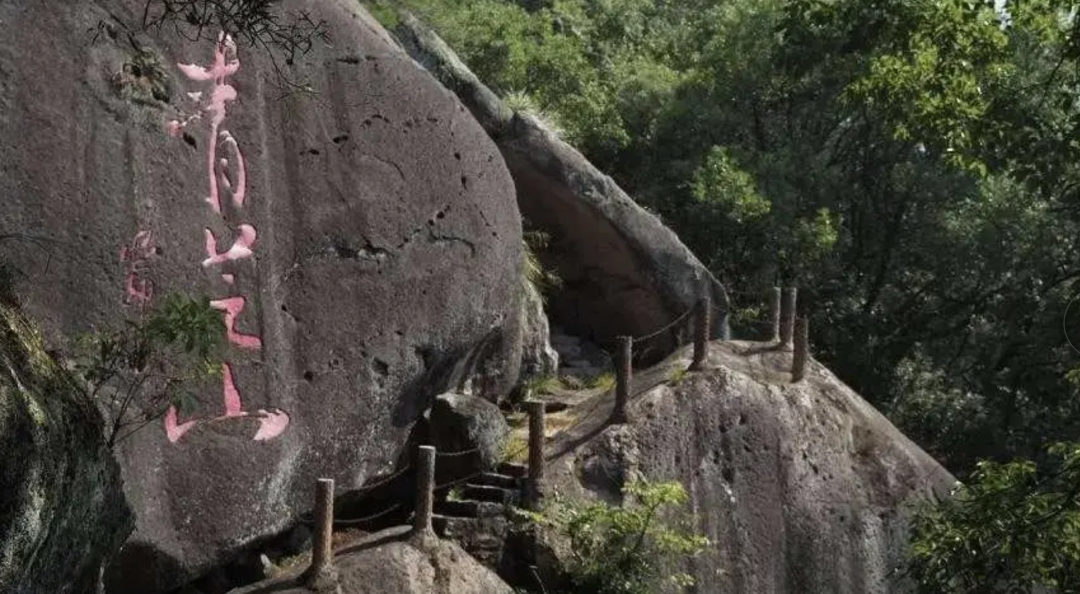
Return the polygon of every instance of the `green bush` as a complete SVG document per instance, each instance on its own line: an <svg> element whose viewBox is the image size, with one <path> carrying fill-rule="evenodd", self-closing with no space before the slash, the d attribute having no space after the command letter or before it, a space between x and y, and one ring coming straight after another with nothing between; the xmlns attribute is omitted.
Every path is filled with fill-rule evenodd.
<svg viewBox="0 0 1080 594"><path fill-rule="evenodd" d="M526 512L536 523L549 527L570 541L571 555L565 565L568 594L651 594L665 580L665 572L682 560L698 554L710 544L707 539L682 527L671 527L663 519L667 509L684 505L688 499L685 490L678 482L651 483L643 480L634 480L624 487L624 505L620 507L601 502L575 503L555 497L541 513ZM688 575L679 571L666 578L679 589L691 586L694 580Z"/></svg>
<svg viewBox="0 0 1080 594"><path fill-rule="evenodd" d="M914 579L920 593L1005 594L1038 592L1047 587L1060 594L1080 593L1080 444L1057 444L1048 449L1046 459L1039 463L1027 459L1005 463L981 462L966 484L958 485L952 499L923 506L914 517L908 575Z"/></svg>
<svg viewBox="0 0 1080 594"><path fill-rule="evenodd" d="M221 313L211 307L207 298L195 299L171 293L161 305L139 320L127 320L121 328L92 332L79 337L77 341L75 370L105 418L107 443L112 447L149 424L162 418L170 406L176 406L186 415L197 407L197 400L191 389L192 383L219 374L219 364L224 346L225 329Z"/></svg>

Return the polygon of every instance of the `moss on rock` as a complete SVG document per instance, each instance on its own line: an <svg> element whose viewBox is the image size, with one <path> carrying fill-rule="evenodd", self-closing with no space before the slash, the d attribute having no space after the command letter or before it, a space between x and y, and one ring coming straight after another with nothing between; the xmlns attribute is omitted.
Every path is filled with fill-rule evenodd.
<svg viewBox="0 0 1080 594"><path fill-rule="evenodd" d="M123 494L119 468L103 439L101 420L89 398L71 376L46 352L40 333L14 308L0 304L0 449L4 454L0 461L0 591L20 594L82 592L95 580L97 567L117 549L133 528L133 518Z"/></svg>

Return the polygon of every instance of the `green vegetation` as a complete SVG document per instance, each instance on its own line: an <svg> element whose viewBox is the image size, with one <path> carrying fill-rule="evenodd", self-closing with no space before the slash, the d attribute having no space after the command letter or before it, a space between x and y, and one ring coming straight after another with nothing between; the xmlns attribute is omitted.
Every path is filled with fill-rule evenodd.
<svg viewBox="0 0 1080 594"><path fill-rule="evenodd" d="M666 511L686 504L687 494L678 482L653 483L643 480L634 480L624 487L624 505L616 506L601 502L575 503L556 498L547 505L542 513L524 512L533 521L552 530L569 541L571 555L565 567L568 594L652 594L665 580L681 589L694 584L689 575L672 570L684 560L700 553L709 545L708 540L684 527L668 525Z"/></svg>
<svg viewBox="0 0 1080 594"><path fill-rule="evenodd" d="M120 96L126 100L155 106L159 102L169 103L171 94L170 77L161 64L160 59L155 53L142 47L131 38L132 52L128 61L124 62L120 71L114 74L112 82Z"/></svg>
<svg viewBox="0 0 1080 594"><path fill-rule="evenodd" d="M1041 466L1027 460L1005 463L981 462L966 485L959 486L952 499L920 510L913 528L912 559L907 571L919 587L919 592L934 594L945 592L961 594L1028 593L1041 586L1063 594L1080 593L1080 444L1058 444L1048 449L1046 461Z"/></svg>
<svg viewBox="0 0 1080 594"><path fill-rule="evenodd" d="M540 260L539 254L550 246L550 235L540 231L531 230L524 232L523 244L524 258L524 271L523 282L532 286L544 299L562 286L562 281L555 271L545 268Z"/></svg>
<svg viewBox="0 0 1080 594"><path fill-rule="evenodd" d="M613 389L616 384L616 378L613 372L607 371L590 378L587 384L588 388L593 389L600 389L606 391Z"/></svg>
<svg viewBox="0 0 1080 594"><path fill-rule="evenodd" d="M671 369L667 378L669 385L676 386L680 384L687 376L689 372L686 368L679 366Z"/></svg>
<svg viewBox="0 0 1080 594"><path fill-rule="evenodd" d="M1065 449L1047 456L1046 442L1080 442L1080 358L1064 337L1063 316L1080 289L1080 94L1080 1L1052 0L994 2L987 0L685 0L404 0L404 4L435 28L487 84L521 111L545 114L580 151L671 227L729 288L757 294L776 284L792 284L811 297L815 356L890 417L902 430L968 483L955 502L929 512L915 542L916 574L928 592L993 592L1040 582L1076 592L1075 537L1075 490L1042 479L1070 466ZM1059 508L1045 542L1036 542L1026 523ZM760 319L760 305L738 296L744 326Z"/></svg>
<svg viewBox="0 0 1080 594"><path fill-rule="evenodd" d="M1080 37L1068 15L1080 2L1014 2L1007 20L988 1L922 0L867 3L860 0L691 0L676 3L651 0L404 0L404 4L437 30L486 84L520 110L541 113L565 130L565 137L646 207L660 215L727 286L759 293L779 282L813 293L814 354L957 474L971 472L979 459L1037 455L1046 439L1080 439L1080 390L1064 376L1080 362L1063 339L1061 321L1070 298L1080 290L1076 237L1080 237L1080 99L1073 90L1080 75ZM736 298L756 319L752 298Z"/></svg>
<svg viewBox="0 0 1080 594"><path fill-rule="evenodd" d="M526 384L526 391L535 394L553 394L566 387L560 377L552 375L553 376L540 376L532 378Z"/></svg>
<svg viewBox="0 0 1080 594"><path fill-rule="evenodd" d="M160 306L138 321L127 321L119 329L95 332L81 336L77 342L75 370L106 420L105 434L108 444L114 446L149 424L162 418L170 406L176 406L183 414L190 414L198 404L193 391L201 380L217 375L225 331L221 313L213 309L206 298L196 300L171 293Z"/></svg>

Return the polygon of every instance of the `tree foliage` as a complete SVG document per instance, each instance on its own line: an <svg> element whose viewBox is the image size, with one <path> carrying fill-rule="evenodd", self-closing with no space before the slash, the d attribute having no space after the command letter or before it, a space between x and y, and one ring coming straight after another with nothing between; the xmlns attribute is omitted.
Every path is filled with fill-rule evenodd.
<svg viewBox="0 0 1080 594"><path fill-rule="evenodd" d="M1047 460L1040 465L1026 459L1006 463L981 462L966 484L959 485L952 499L925 507L917 514L913 529L911 561L907 571L923 593L934 594L945 592L960 594L1031 593L1042 587L1063 594L1080 593L1080 444L1055 444L1047 450Z"/></svg>
<svg viewBox="0 0 1080 594"><path fill-rule="evenodd" d="M557 498L548 504L543 513L528 513L533 520L554 530L569 541L571 556L565 567L568 580L567 594L650 594L664 582L681 588L692 585L692 578L684 573L665 574L670 568L703 551L709 544L708 540L683 527L669 525L666 513L685 504L687 500L685 489L677 482L652 482L635 479L624 486L624 505L615 506L602 502L576 503Z"/></svg>
<svg viewBox="0 0 1080 594"><path fill-rule="evenodd" d="M759 292L762 298L736 294L735 310L760 308L774 284L795 284L813 292L814 353L956 473L970 472L978 459L1036 455L1045 441L1080 438L1080 393L1064 376L1079 364L1062 331L1062 318L1080 280L1080 193L1077 89L1080 59L1074 1L1010 0L1002 11L986 0L683 0L404 0L454 47L483 80L504 96L527 96L530 110L543 112L567 132L565 137L644 205L659 214L722 281L737 292ZM750 334L760 322L749 317L734 324L735 333Z"/></svg>

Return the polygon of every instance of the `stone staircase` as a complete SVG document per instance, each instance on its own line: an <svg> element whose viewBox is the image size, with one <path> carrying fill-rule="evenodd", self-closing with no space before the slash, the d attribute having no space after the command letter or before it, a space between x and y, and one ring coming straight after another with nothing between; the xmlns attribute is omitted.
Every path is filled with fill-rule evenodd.
<svg viewBox="0 0 1080 594"><path fill-rule="evenodd" d="M521 504L523 495L527 468L522 465L505 463L498 466L495 471L481 474L466 481L464 485L450 492L456 494L455 498L441 497L435 502L432 524L437 534L441 537L453 540L480 562L495 571L499 570L507 537L511 528L510 507Z"/></svg>

